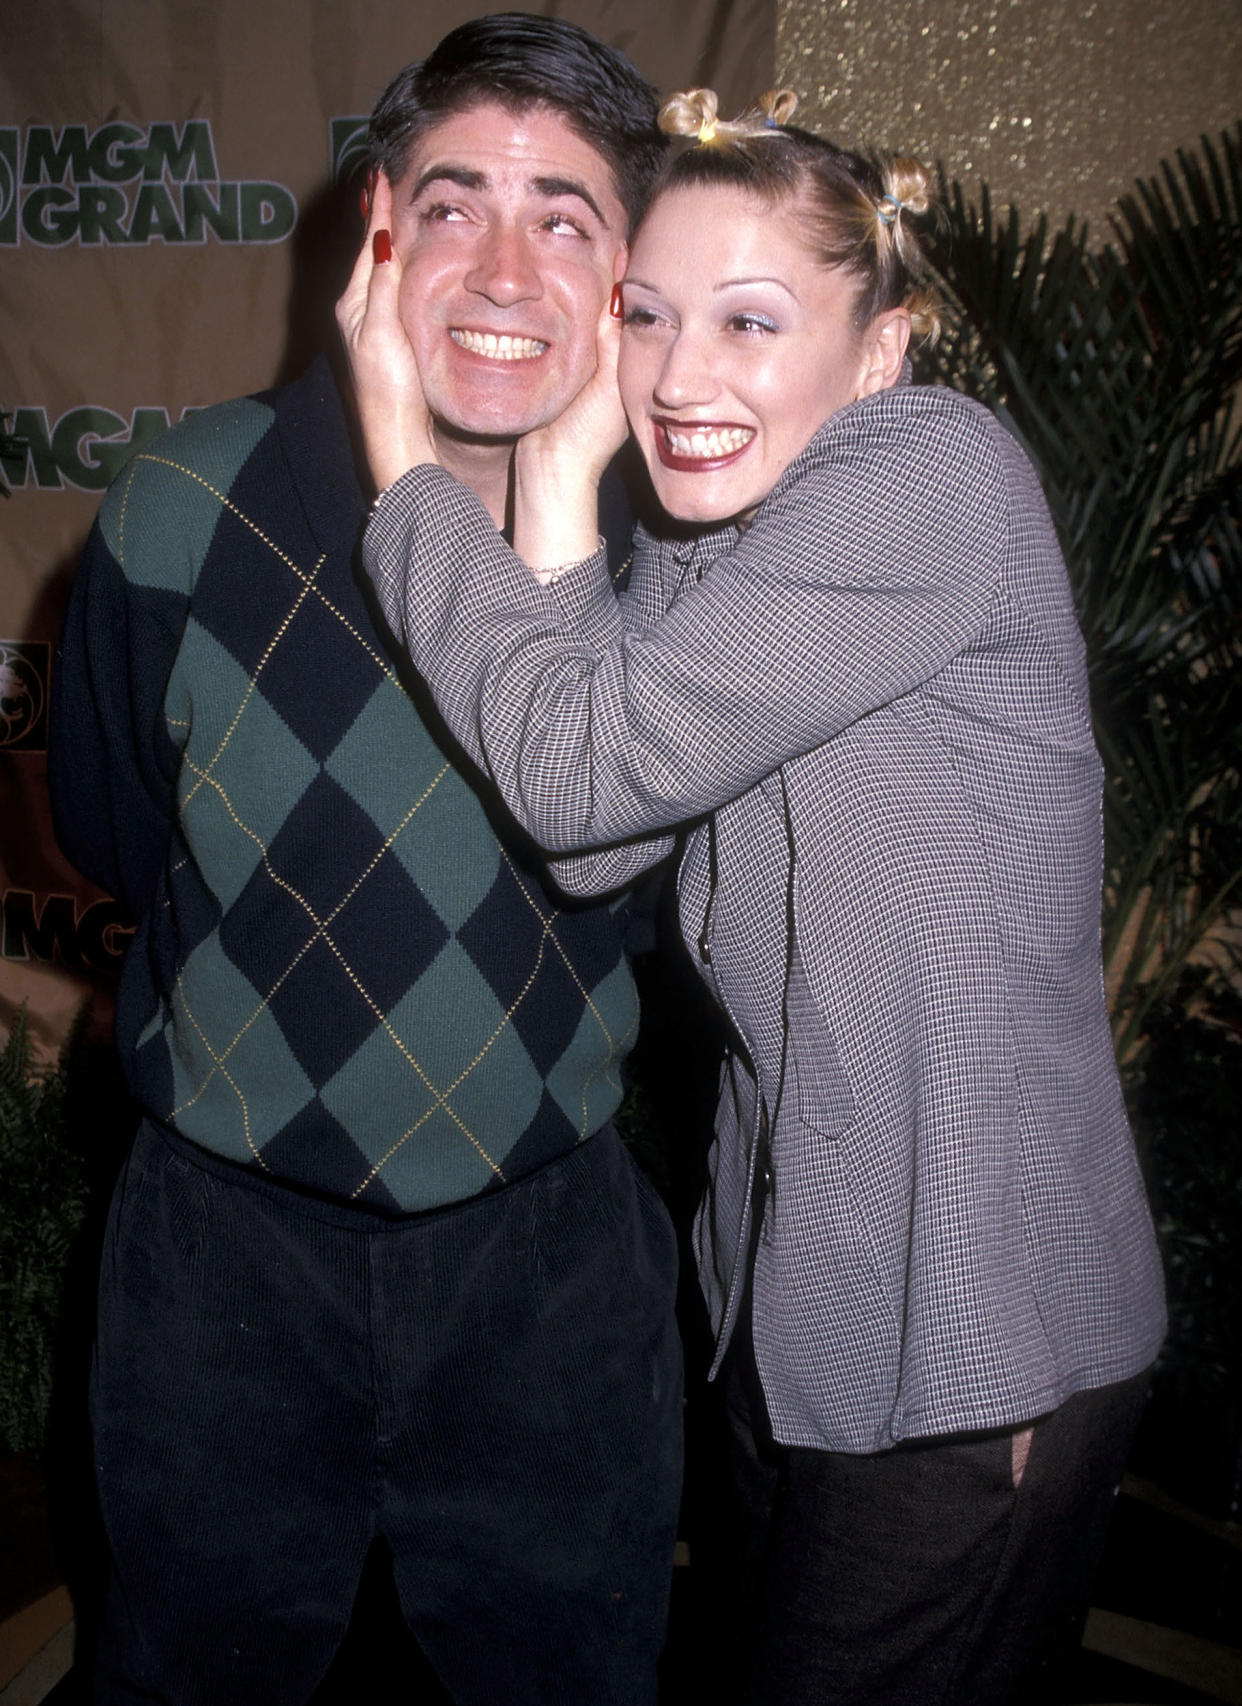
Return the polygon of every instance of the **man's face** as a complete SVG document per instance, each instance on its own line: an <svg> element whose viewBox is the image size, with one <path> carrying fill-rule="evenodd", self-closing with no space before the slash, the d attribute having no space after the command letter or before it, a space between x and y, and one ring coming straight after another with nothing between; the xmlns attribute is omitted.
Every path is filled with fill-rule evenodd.
<svg viewBox="0 0 1242 1706"><path fill-rule="evenodd" d="M442 429L472 438L515 439L558 418L595 370L597 323L626 259L626 219L607 162L553 110L533 107L518 113L484 102L447 117L420 140L403 177L393 187L393 244L402 266L400 318L416 356L429 408Z"/></svg>

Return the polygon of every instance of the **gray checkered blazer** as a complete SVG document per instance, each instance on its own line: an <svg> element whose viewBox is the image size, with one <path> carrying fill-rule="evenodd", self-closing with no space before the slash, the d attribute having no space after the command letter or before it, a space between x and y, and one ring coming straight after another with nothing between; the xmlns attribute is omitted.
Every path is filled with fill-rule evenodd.
<svg viewBox="0 0 1242 1706"><path fill-rule="evenodd" d="M986 411L954 393L905 385L851 405L832 418L780 480L747 533L638 542L630 590L618 605L599 559L543 590L516 560L470 493L439 469L411 470L378 505L363 551L386 611L460 741L488 771L516 816L553 852L594 849L557 867L568 888L607 888L668 851L671 826L691 824L678 882L683 932L737 1034L723 1077L711 1185L696 1227L701 1276L722 1351L731 1330L751 1236L751 1183L762 1116L769 1122L773 1182L755 1252L755 1350L778 1439L858 1453L908 1438L1018 1422L1050 1410L1075 1391L1131 1376L1153 1360L1163 1332L1162 1288L1154 1239L1113 1061L1100 964L1101 771L1091 732L1083 648L1053 530L1033 471L1012 439Z"/></svg>

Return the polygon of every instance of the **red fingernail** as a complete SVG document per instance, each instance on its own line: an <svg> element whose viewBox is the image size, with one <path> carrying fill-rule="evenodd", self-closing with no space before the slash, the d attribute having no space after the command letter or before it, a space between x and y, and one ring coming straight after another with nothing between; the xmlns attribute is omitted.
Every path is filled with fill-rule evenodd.
<svg viewBox="0 0 1242 1706"><path fill-rule="evenodd" d="M618 283L613 286L610 299L609 312L614 319L621 320L623 316L623 302L622 285Z"/></svg>
<svg viewBox="0 0 1242 1706"><path fill-rule="evenodd" d="M365 222L369 218L370 204L370 199L369 186L365 185L361 188L360 195L360 208L362 217Z"/></svg>
<svg viewBox="0 0 1242 1706"><path fill-rule="evenodd" d="M372 241L373 255L373 261L375 265L383 265L390 262L392 258L392 248L390 234L386 228L379 228L374 232Z"/></svg>

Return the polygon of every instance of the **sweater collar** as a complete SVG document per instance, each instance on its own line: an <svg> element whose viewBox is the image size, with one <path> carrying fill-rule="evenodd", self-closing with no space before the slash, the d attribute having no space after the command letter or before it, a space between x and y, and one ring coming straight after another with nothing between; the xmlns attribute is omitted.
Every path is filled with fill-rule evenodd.
<svg viewBox="0 0 1242 1706"><path fill-rule="evenodd" d="M352 554L365 517L366 504L358 479L344 407L327 358L321 355L301 378L267 397L275 412L279 432L307 520L321 549L330 555Z"/></svg>

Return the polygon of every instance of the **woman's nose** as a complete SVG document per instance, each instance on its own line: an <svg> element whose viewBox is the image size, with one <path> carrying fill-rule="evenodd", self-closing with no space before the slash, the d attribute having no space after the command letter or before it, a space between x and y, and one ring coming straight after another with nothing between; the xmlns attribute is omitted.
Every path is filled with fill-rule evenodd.
<svg viewBox="0 0 1242 1706"><path fill-rule="evenodd" d="M719 391L719 384L700 341L684 329L674 336L669 345L653 391L653 401L659 406L669 408L685 407L710 401Z"/></svg>

